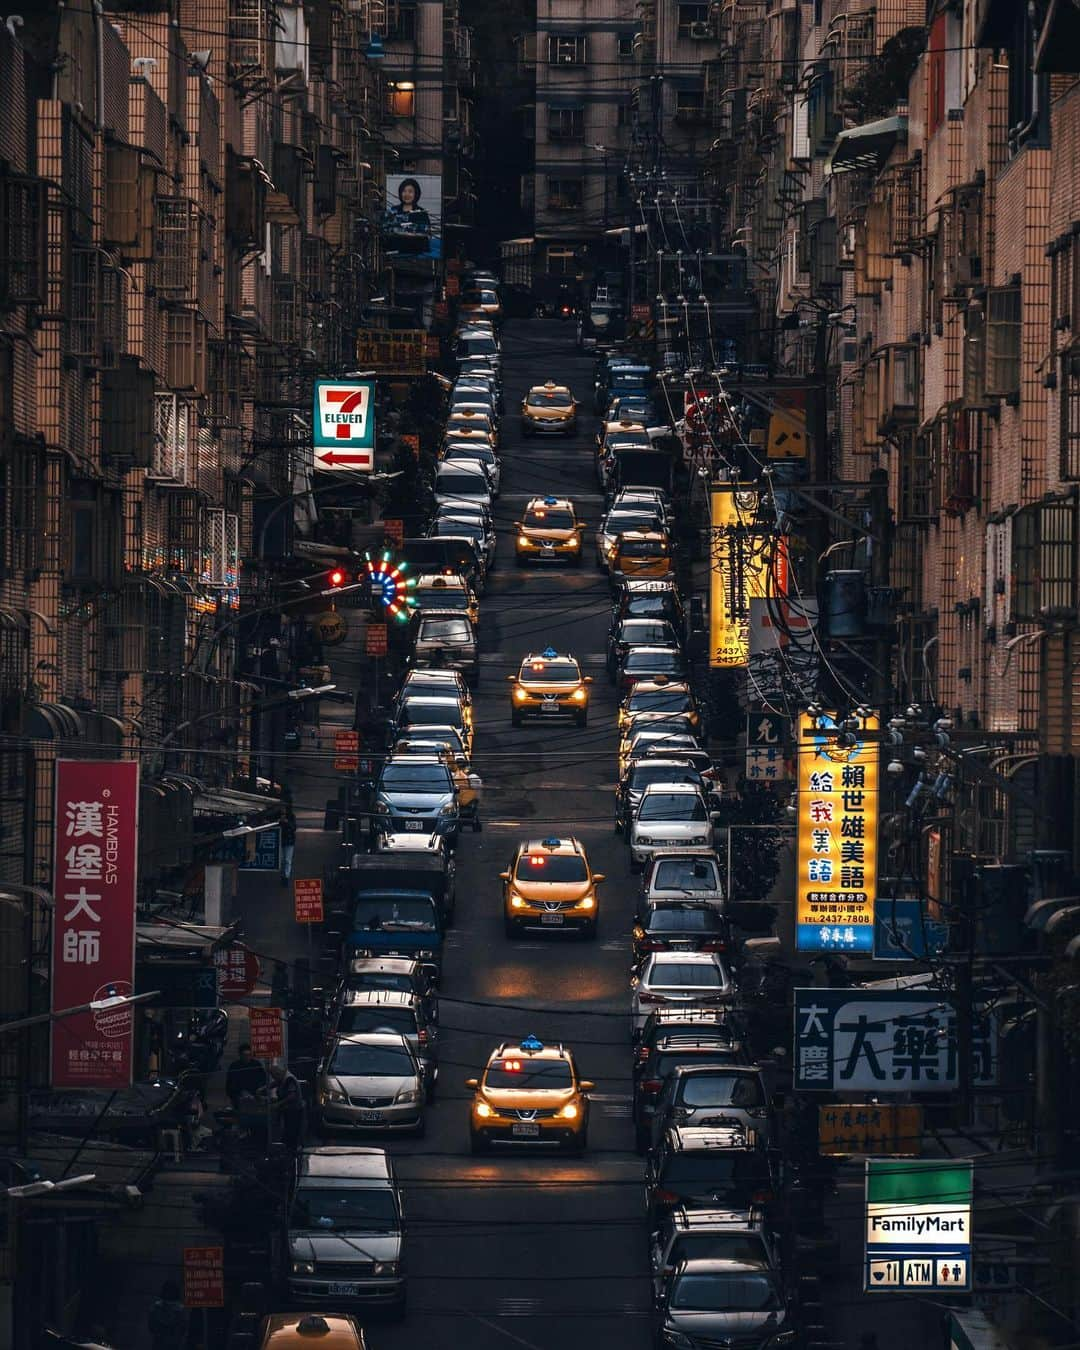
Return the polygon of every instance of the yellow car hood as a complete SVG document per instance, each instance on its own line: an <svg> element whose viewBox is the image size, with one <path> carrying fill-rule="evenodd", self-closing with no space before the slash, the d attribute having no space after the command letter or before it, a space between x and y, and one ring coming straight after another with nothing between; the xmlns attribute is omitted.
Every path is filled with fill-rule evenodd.
<svg viewBox="0 0 1080 1350"><path fill-rule="evenodd" d="M567 883L538 882L534 883L518 880L514 880L511 884L515 892L528 901L539 904L545 901L565 903L582 899L593 891L592 881Z"/></svg>

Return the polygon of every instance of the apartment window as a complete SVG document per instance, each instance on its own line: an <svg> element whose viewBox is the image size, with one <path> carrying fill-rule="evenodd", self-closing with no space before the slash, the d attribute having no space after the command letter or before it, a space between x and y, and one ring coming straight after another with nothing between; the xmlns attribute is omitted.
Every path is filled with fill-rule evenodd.
<svg viewBox="0 0 1080 1350"><path fill-rule="evenodd" d="M1069 479L1080 479L1080 349L1074 348L1064 354L1062 361L1061 396L1061 472L1063 477Z"/></svg>
<svg viewBox="0 0 1080 1350"><path fill-rule="evenodd" d="M617 54L619 60L632 60L635 55L635 50L634 46L635 42L636 34L632 32L625 32L617 34Z"/></svg>
<svg viewBox="0 0 1080 1350"><path fill-rule="evenodd" d="M580 209L583 204L583 180L577 179L569 179L549 178L547 186L547 205L549 210L569 210Z"/></svg>
<svg viewBox="0 0 1080 1350"><path fill-rule="evenodd" d="M549 140L568 141L583 141L585 132L585 111L583 106L572 107L548 107L548 130Z"/></svg>
<svg viewBox="0 0 1080 1350"><path fill-rule="evenodd" d="M415 4L401 2L391 5L388 10L387 19L387 36L389 40L394 41L415 42L417 33L417 12Z"/></svg>
<svg viewBox="0 0 1080 1350"><path fill-rule="evenodd" d="M927 75L927 134L932 135L945 120L945 80L946 16L942 14L937 16L931 25L928 46Z"/></svg>
<svg viewBox="0 0 1080 1350"><path fill-rule="evenodd" d="M1040 612L1070 610L1075 604L1076 501L1069 499L1041 503L1039 510L1039 556L1038 599Z"/></svg>
<svg viewBox="0 0 1080 1350"><path fill-rule="evenodd" d="M1022 302L1020 286L990 288L987 293L986 330L986 395L1008 398L1018 397L1020 390L1020 367Z"/></svg>
<svg viewBox="0 0 1080 1350"><path fill-rule="evenodd" d="M710 4L680 3L678 7L677 36L685 38L702 36L702 30L708 30Z"/></svg>
<svg viewBox="0 0 1080 1350"><path fill-rule="evenodd" d="M587 60L587 37L583 34L549 35L548 42L548 63L554 65L578 65L585 64Z"/></svg>
<svg viewBox="0 0 1080 1350"><path fill-rule="evenodd" d="M409 118L415 116L415 85L410 82L389 82L386 88L387 110L392 117Z"/></svg>
<svg viewBox="0 0 1080 1350"><path fill-rule="evenodd" d="M1018 622L1030 622L1036 618L1038 607L1038 586L1039 540L1037 507L1026 507L1015 513L1012 522L1012 615Z"/></svg>
<svg viewBox="0 0 1080 1350"><path fill-rule="evenodd" d="M705 109L703 88L693 90L680 90L676 91L675 115L676 121L687 123L699 123L704 119Z"/></svg>
<svg viewBox="0 0 1080 1350"><path fill-rule="evenodd" d="M552 246L547 249L547 269L550 274L567 276L576 274L577 268L577 259L573 249L565 247Z"/></svg>

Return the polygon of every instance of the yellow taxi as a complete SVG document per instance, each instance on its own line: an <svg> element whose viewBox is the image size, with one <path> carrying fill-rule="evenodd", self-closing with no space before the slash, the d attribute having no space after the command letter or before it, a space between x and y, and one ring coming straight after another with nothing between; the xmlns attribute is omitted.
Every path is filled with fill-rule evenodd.
<svg viewBox="0 0 1080 1350"><path fill-rule="evenodd" d="M475 408L454 408L448 413L444 429L443 442L459 438L463 433L480 432L488 436L493 447L498 448L499 439L497 422L489 414Z"/></svg>
<svg viewBox="0 0 1080 1350"><path fill-rule="evenodd" d="M501 321L503 314L500 298L496 289L486 285L463 288L458 303L458 314L464 318L486 317L496 324Z"/></svg>
<svg viewBox="0 0 1080 1350"><path fill-rule="evenodd" d="M422 573L416 579L416 586L410 590L410 596L415 602L415 609L456 610L466 614L474 625L479 621L479 601L460 574L450 573Z"/></svg>
<svg viewBox="0 0 1080 1350"><path fill-rule="evenodd" d="M538 715L545 718L561 714L572 716L577 726L587 726L591 676L582 676L578 662L572 655L559 653L549 646L540 653L527 655L523 660L517 676L506 676L511 685L511 720L513 726L520 726L526 715Z"/></svg>
<svg viewBox="0 0 1080 1350"><path fill-rule="evenodd" d="M443 435L439 458L442 458L447 446L451 444L458 445L473 443L492 450L496 450L496 439L493 433L475 424L470 424L461 428L448 426Z"/></svg>
<svg viewBox="0 0 1080 1350"><path fill-rule="evenodd" d="M365 1350L366 1342L362 1330L352 1317L336 1313L297 1313L274 1313L263 1320L259 1342L260 1350Z"/></svg>
<svg viewBox="0 0 1080 1350"><path fill-rule="evenodd" d="M689 684L685 681L669 679L660 674L656 679L637 682L621 703L618 712L617 729L621 736L632 720L638 727L648 720L660 720L681 715L685 716L696 731L700 729L701 723L700 712Z"/></svg>
<svg viewBox="0 0 1080 1350"><path fill-rule="evenodd" d="M627 531L617 536L610 563L610 575L613 585L625 579L670 577L674 574L674 560L670 540L665 532L651 530Z"/></svg>
<svg viewBox="0 0 1080 1350"><path fill-rule="evenodd" d="M573 503L568 499L551 496L531 498L520 521L516 522L515 561L519 567L529 562L569 561L578 566L582 563L584 525L578 521Z"/></svg>
<svg viewBox="0 0 1080 1350"><path fill-rule="evenodd" d="M550 381L529 390L521 404L521 427L523 435L528 436L536 433L572 435L576 429L577 402L569 388Z"/></svg>
<svg viewBox="0 0 1080 1350"><path fill-rule="evenodd" d="M465 1085L474 1092L470 1113L470 1140L473 1154L483 1153L493 1146L522 1147L541 1145L556 1146L567 1152L579 1154L587 1147L589 1110L588 1093L595 1089L595 1083L579 1077L573 1054L561 1044L548 1046L531 1034L517 1044L505 1043L493 1050L481 1078L467 1078Z"/></svg>
<svg viewBox="0 0 1080 1350"><path fill-rule="evenodd" d="M605 874L592 871L584 847L575 839L544 838L518 845L509 869L499 874L503 884L504 925L507 937L514 938L527 929L546 931L577 931L590 940L596 936L598 920L597 886L605 880Z"/></svg>

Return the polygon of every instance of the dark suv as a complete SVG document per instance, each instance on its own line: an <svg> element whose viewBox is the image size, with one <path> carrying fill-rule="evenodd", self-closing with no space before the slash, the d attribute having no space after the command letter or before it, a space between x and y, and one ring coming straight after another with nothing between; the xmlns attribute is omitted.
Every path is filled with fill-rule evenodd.
<svg viewBox="0 0 1080 1350"><path fill-rule="evenodd" d="M667 1131L657 1148L649 1155L646 1169L645 1202L650 1232L655 1231L665 1216L680 1207L746 1209L770 1206L775 1197L775 1181L768 1153L738 1127L721 1128L675 1128Z"/></svg>
<svg viewBox="0 0 1080 1350"><path fill-rule="evenodd" d="M678 1068L693 1066L745 1065L748 1061L742 1042L715 1035L678 1033L658 1037L643 1062L635 1066L633 1090L633 1117L635 1125L635 1140L638 1151L644 1153L650 1145L657 1103L670 1076Z"/></svg>

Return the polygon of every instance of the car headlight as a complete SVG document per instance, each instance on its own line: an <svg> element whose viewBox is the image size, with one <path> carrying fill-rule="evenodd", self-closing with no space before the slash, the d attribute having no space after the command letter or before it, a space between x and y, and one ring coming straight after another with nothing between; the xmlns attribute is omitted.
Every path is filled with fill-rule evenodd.
<svg viewBox="0 0 1080 1350"><path fill-rule="evenodd" d="M515 700L520 701L525 701L528 696L526 690L525 690L519 686L515 686L513 693Z"/></svg>
<svg viewBox="0 0 1080 1350"><path fill-rule="evenodd" d="M487 1103L483 1101L477 1101L474 1105L474 1109L475 1113L478 1117L486 1119L492 1117L494 1114L492 1107Z"/></svg>
<svg viewBox="0 0 1080 1350"><path fill-rule="evenodd" d="M639 835L634 839L634 843L645 846L651 846L654 842L652 838L648 836Z"/></svg>
<svg viewBox="0 0 1080 1350"><path fill-rule="evenodd" d="M691 844L698 845L703 845L707 843L707 837L703 835L693 837L690 841Z"/></svg>
<svg viewBox="0 0 1080 1350"><path fill-rule="evenodd" d="M293 1275L302 1276L313 1276L315 1273L315 1267L314 1263L306 1261L293 1261L291 1265L291 1271Z"/></svg>
<svg viewBox="0 0 1080 1350"><path fill-rule="evenodd" d="M664 1344L674 1350L694 1350L694 1343L687 1335L673 1328L665 1326L662 1331Z"/></svg>
<svg viewBox="0 0 1080 1350"><path fill-rule="evenodd" d="M596 902L594 896L590 895L582 899L579 903L579 908L587 910L592 910L595 906Z"/></svg>
<svg viewBox="0 0 1080 1350"><path fill-rule="evenodd" d="M578 702L585 702L587 698L587 691L583 688L574 689L572 696L573 701Z"/></svg>
<svg viewBox="0 0 1080 1350"><path fill-rule="evenodd" d="M399 1263L395 1261L389 1261L387 1262L377 1262L373 1263L373 1274L377 1276L397 1276L399 1269Z"/></svg>
<svg viewBox="0 0 1080 1350"><path fill-rule="evenodd" d="M435 955L434 949L420 949L416 954L419 959L433 959Z"/></svg>
<svg viewBox="0 0 1080 1350"><path fill-rule="evenodd" d="M563 1106L558 1112L559 1118L572 1120L577 1118L579 1114L579 1108L575 1103L571 1102Z"/></svg>
<svg viewBox="0 0 1080 1350"><path fill-rule="evenodd" d="M523 534L519 534L517 537L517 545L520 547L529 547L531 542L527 536Z"/></svg>
<svg viewBox="0 0 1080 1350"><path fill-rule="evenodd" d="M417 1088L401 1088L395 1096L395 1104L410 1104L419 1101L420 1097L420 1090Z"/></svg>
<svg viewBox="0 0 1080 1350"><path fill-rule="evenodd" d="M458 808L456 803L450 802L440 807L438 814L441 816L449 816L457 814Z"/></svg>
<svg viewBox="0 0 1080 1350"><path fill-rule="evenodd" d="M378 800L375 806L376 813L389 814L391 810L390 806L386 801Z"/></svg>
<svg viewBox="0 0 1080 1350"><path fill-rule="evenodd" d="M527 905L525 899L520 895L516 893L511 893L510 898L510 903L512 908L517 909L523 908Z"/></svg>
<svg viewBox="0 0 1080 1350"><path fill-rule="evenodd" d="M327 1083L324 1087L321 1096L324 1103L348 1103L348 1096L340 1086Z"/></svg>

